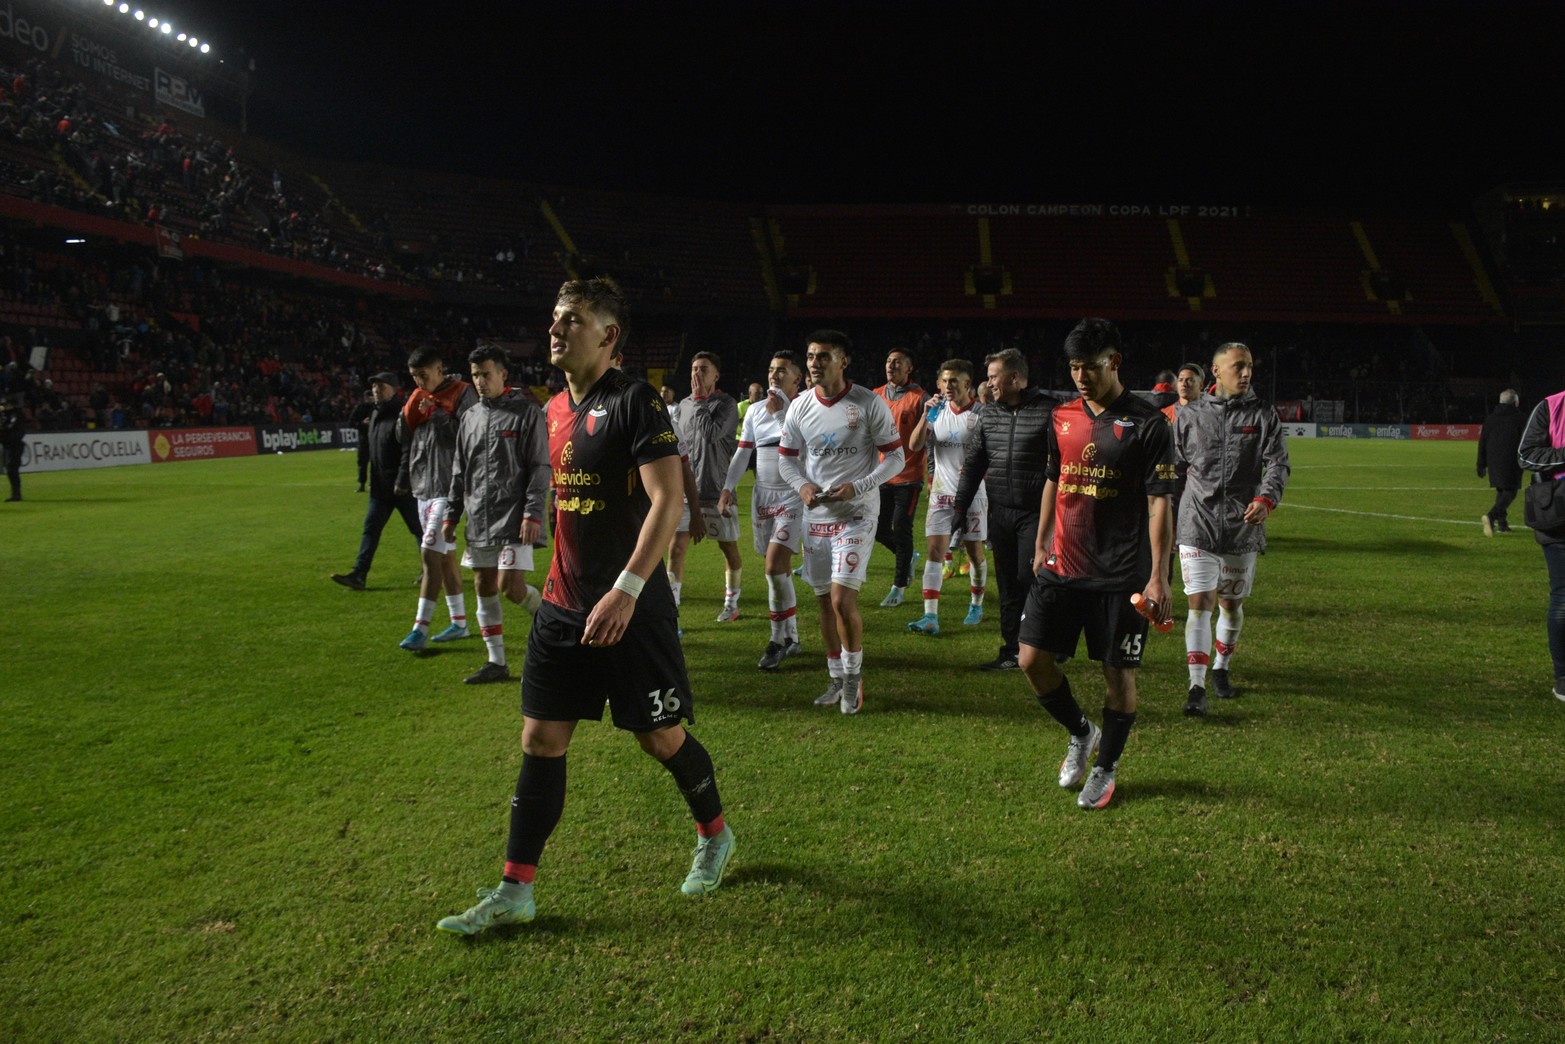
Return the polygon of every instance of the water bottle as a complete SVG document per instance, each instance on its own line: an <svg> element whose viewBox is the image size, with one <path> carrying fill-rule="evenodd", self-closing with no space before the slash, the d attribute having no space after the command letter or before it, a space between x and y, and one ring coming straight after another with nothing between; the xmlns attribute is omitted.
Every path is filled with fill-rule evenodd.
<svg viewBox="0 0 1565 1044"><path fill-rule="evenodd" d="M1145 598L1138 592L1130 594L1130 601L1134 609L1146 618L1159 633L1167 633L1173 629L1173 619L1160 623L1156 619L1157 614L1155 604Z"/></svg>
<svg viewBox="0 0 1565 1044"><path fill-rule="evenodd" d="M945 404L945 398L940 396L934 404L929 407L926 413L926 421L931 424L935 422L943 409Z"/></svg>

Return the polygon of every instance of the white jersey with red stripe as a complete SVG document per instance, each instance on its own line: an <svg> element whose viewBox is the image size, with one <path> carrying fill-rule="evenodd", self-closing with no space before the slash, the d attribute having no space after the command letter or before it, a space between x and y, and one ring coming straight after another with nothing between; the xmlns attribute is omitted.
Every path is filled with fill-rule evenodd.
<svg viewBox="0 0 1565 1044"><path fill-rule="evenodd" d="M836 398L826 399L817 387L797 397L788 409L779 446L779 467L785 482L799 489L806 481L824 490L853 482L857 495L849 501L830 501L806 509L808 521L840 521L879 516L878 484L901 470L905 457L893 416L884 399L867 388L849 383Z"/></svg>
<svg viewBox="0 0 1565 1044"><path fill-rule="evenodd" d="M971 442L979 437L978 415L981 405L976 400L965 409L959 410L949 403L945 404L933 423L928 424L928 447L934 462L929 501L930 508L948 508L954 506L966 452ZM980 483L975 499L986 498L984 486Z"/></svg>
<svg viewBox="0 0 1565 1044"><path fill-rule="evenodd" d="M764 400L755 404L745 413L735 458L738 462L737 469L731 463L728 477L727 488L733 489L748 460L748 451L755 450L756 484L761 486L787 487L778 467L778 449L781 439L786 409L773 413L767 409Z"/></svg>

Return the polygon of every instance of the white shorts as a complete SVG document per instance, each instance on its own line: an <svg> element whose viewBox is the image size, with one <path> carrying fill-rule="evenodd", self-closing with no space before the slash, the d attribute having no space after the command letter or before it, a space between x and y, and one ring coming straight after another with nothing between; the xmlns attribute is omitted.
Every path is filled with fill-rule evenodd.
<svg viewBox="0 0 1565 1044"><path fill-rule="evenodd" d="M1230 555L1222 555L1186 545L1179 545L1180 566L1186 595L1215 591L1221 599L1243 599L1248 595L1253 585L1257 554L1253 552Z"/></svg>
<svg viewBox="0 0 1565 1044"><path fill-rule="evenodd" d="M770 544L774 543L787 547L791 554L797 554L801 548L803 532L802 518L803 510L802 500L796 492L787 488L755 486L752 493L751 516L754 548L757 554L765 555Z"/></svg>
<svg viewBox="0 0 1565 1044"><path fill-rule="evenodd" d="M833 584L857 591L862 587L868 569L877 523L875 518L862 518L849 521L807 522L803 541L804 557L803 578L812 588L817 596L827 595Z"/></svg>
<svg viewBox="0 0 1565 1044"><path fill-rule="evenodd" d="M727 542L737 542L739 534L739 521L737 509L727 516L719 514L717 506L714 502L701 504L702 513L704 518L706 535L709 538Z"/></svg>
<svg viewBox="0 0 1565 1044"><path fill-rule="evenodd" d="M953 530L956 496L952 494L940 494L930 496L926 512L925 527L925 536L949 536ZM963 541L984 541L988 540L987 523L987 498L981 496L974 499L966 514L967 526Z"/></svg>
<svg viewBox="0 0 1565 1044"><path fill-rule="evenodd" d="M422 528L421 547L441 553L448 553L454 551L456 546L454 542L445 541L442 537L442 529L449 503L448 499L442 496L431 500L418 499L419 516Z"/></svg>
<svg viewBox="0 0 1565 1044"><path fill-rule="evenodd" d="M508 571L530 571L534 566L533 546L529 544L509 543L501 545L481 546L468 545L460 561L463 566L472 569L481 568Z"/></svg>

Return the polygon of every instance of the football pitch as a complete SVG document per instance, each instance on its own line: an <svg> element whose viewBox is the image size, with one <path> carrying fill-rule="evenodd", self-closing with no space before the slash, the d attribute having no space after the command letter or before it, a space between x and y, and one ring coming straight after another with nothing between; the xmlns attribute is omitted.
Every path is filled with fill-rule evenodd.
<svg viewBox="0 0 1565 1044"><path fill-rule="evenodd" d="M700 737L712 752L737 851L721 890L694 901L679 894L695 833L669 775L608 724L582 724L571 751L567 808L539 869L537 921L463 940L433 928L498 879L519 756L517 686L463 686L485 657L477 637L420 657L397 649L415 610L416 553L394 519L363 594L326 580L351 565L363 511L350 454L318 453L35 475L0 516L6 612L0 615L0 818L0 1039L597 1040L1558 1040L1565 1035L1565 706L1550 696L1543 557L1513 508L1514 536L1484 539L1477 524L1491 493L1473 474L1474 444L1299 440L1232 669L1240 699L1212 702L1208 720L1186 720L1183 628L1151 637L1139 711L1110 808L1088 814L1055 781L1066 738L1016 673L977 672L999 645L995 594L978 629L960 625L966 586L947 580L939 638L906 633L919 605L881 610L892 558L877 548L864 594L866 709L855 719L811 705L826 683L812 600L801 585L805 653L771 676L754 669L768 636L764 578L745 531L744 618L720 625L721 555L707 544L692 549L682 619ZM1101 720L1098 668L1079 656L1065 668L1088 716ZM528 617L507 604L508 657L519 672Z"/></svg>

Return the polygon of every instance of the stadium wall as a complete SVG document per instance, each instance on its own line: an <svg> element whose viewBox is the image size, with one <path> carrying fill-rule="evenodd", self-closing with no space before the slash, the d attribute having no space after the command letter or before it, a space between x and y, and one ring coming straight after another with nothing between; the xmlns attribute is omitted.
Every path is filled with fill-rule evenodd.
<svg viewBox="0 0 1565 1044"><path fill-rule="evenodd" d="M244 427L27 433L24 439L21 470L25 473L111 467L155 463L169 463L275 453L358 448L359 430L350 424L309 424Z"/></svg>

